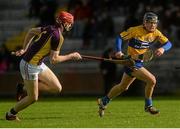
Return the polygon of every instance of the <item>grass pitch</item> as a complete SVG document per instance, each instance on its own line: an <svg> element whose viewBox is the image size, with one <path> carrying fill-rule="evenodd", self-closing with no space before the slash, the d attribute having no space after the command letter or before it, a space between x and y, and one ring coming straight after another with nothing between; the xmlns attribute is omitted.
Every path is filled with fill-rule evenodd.
<svg viewBox="0 0 180 129"><path fill-rule="evenodd" d="M160 128L169 128L169 127L173 128L180 127L180 102L178 98L172 98L166 97L158 98L154 98L154 105L160 109L160 115L154 116L144 112L144 101L143 97L138 98L134 98L120 97L115 99L109 104L104 117L102 118L99 117L97 111L98 109L95 97L61 97L57 98L40 98L38 102L32 105L25 110L19 113L19 116L22 122L6 121L4 118L5 112L16 103L14 100L4 99L0 99L0 127L3 128L34 128L32 127L41 128L57 128L55 127L62 128L126 128L124 127L133 128L155 128L153 127Z"/></svg>

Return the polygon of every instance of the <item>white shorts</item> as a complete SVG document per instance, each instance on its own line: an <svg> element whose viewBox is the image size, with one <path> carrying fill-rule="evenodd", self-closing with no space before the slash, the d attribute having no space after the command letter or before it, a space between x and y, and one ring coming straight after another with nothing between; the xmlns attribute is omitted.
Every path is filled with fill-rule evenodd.
<svg viewBox="0 0 180 129"><path fill-rule="evenodd" d="M36 65L38 66L30 64L22 59L20 62L20 71L23 79L28 80L37 80L38 78L38 74L42 72L43 71L48 68L43 62L41 65Z"/></svg>

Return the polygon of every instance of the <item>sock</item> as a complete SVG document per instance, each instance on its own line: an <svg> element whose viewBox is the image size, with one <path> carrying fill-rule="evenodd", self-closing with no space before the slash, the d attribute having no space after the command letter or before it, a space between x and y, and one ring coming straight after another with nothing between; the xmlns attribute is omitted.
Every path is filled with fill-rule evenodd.
<svg viewBox="0 0 180 129"><path fill-rule="evenodd" d="M152 105L152 99L150 98L147 99L146 97L145 102L145 107L153 106Z"/></svg>
<svg viewBox="0 0 180 129"><path fill-rule="evenodd" d="M10 111L11 114L16 115L18 112L15 111L13 107Z"/></svg>
<svg viewBox="0 0 180 129"><path fill-rule="evenodd" d="M107 96L106 96L102 97L102 99L103 105L107 105L110 101L110 98Z"/></svg>

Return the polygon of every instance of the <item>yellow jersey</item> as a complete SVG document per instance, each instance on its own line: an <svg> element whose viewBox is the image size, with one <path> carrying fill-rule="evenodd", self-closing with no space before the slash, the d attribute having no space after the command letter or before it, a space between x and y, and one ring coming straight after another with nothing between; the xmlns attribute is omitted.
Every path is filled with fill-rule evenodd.
<svg viewBox="0 0 180 129"><path fill-rule="evenodd" d="M168 40L167 36L166 38L157 28L154 32L149 32L142 26L144 25L138 25L140 26L131 27L126 31L121 32L120 35L121 36L123 40L128 40L128 44L127 53L128 55L141 54L142 54L147 51L152 44L157 41L161 43L162 44L166 43Z"/></svg>

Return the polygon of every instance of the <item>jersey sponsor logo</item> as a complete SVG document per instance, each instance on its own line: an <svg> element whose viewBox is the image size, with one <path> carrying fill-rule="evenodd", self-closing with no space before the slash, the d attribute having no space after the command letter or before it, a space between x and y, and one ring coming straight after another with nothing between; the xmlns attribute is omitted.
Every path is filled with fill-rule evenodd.
<svg viewBox="0 0 180 129"><path fill-rule="evenodd" d="M150 44L149 46L150 43L148 42L144 42L137 39L134 39L134 38L129 41L129 46L130 46L136 49L144 49L149 48Z"/></svg>

